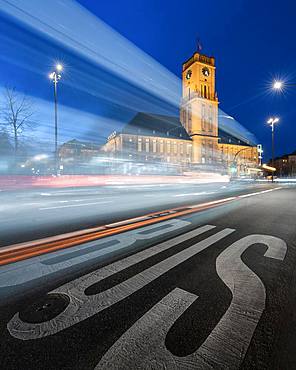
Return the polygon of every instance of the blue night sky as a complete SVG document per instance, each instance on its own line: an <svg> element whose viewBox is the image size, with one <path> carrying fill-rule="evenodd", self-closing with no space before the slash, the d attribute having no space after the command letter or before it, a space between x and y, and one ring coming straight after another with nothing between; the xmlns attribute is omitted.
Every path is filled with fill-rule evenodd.
<svg viewBox="0 0 296 370"><path fill-rule="evenodd" d="M289 83L296 82L295 62L296 58L294 17L296 13L296 3L290 0L275 1L241 0L207 1L189 0L185 2L178 0L121 0L107 1L79 0L80 4L162 65L179 78L181 74L182 62L190 57L196 49L196 38L200 39L203 46L203 53L216 56L217 74L217 89L221 108L255 134L259 142L263 144L265 151L265 160L270 156L270 129L265 122L270 115L279 115L280 121L276 134L276 155L296 150L294 118L296 114L296 88L287 88L283 94L271 92L270 85L275 78L280 78ZM61 109L67 122L62 133L65 140L74 137L89 140L97 133L102 140L123 121L128 120L138 108L149 112L157 103L149 93L137 90L132 83L124 83L82 55L49 38L6 14L1 14L0 19L0 44L2 50L0 60L0 86L13 85L20 91L35 97L44 111L49 110L43 117L41 111L38 118L50 128L52 118L51 111L52 91L46 78L54 60L61 60L66 66L60 98ZM172 113L174 109L166 101L158 105L159 113ZM79 36L84 22L78 18L75 22L75 30ZM120 101L121 91L127 91L130 95L124 102ZM100 45L103 41L94 34L91 41ZM85 112L86 125L76 112ZM168 73L168 79L173 86L175 79ZM131 68L127 73L134 74ZM111 88L116 85L117 92Z"/></svg>

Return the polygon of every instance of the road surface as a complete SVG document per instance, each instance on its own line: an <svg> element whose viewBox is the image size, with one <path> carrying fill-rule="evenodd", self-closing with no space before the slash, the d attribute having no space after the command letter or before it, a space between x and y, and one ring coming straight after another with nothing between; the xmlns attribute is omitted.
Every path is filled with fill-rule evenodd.
<svg viewBox="0 0 296 370"><path fill-rule="evenodd" d="M102 209L95 224L114 221L133 216L156 210L153 201L146 204L145 195L156 195L156 204L163 198L163 205L177 207L209 202L214 206L208 209L175 216L124 232L1 266L0 271L1 306L0 310L1 366L5 369L240 369L294 369L296 365L296 321L295 310L296 302L295 275L296 249L295 208L296 188L292 186L264 185L252 186L230 185L211 194L180 196L171 199L173 195L203 192L211 192L211 188L204 189L176 189L138 190L139 204L129 213L127 209L131 194L130 190L120 190L123 199L105 208L106 217L101 219ZM54 206L54 201L61 200L59 195L44 195L38 194L16 194L25 196L24 204L30 196L35 204L27 213L34 211L41 219L38 226L55 217L37 210ZM83 211L78 207L68 207L75 210L74 219L78 208L84 218L93 212L91 205ZM15 237L7 232L5 241L22 239L16 230ZM118 192L113 189L105 189L111 199ZM63 197L71 206L74 198L71 192L68 198ZM64 231L74 230L74 223L69 223L69 228L61 227ZM113 218L109 215L117 206L119 211ZM34 232L32 228L23 240L27 240ZM51 200L43 204L43 197ZM212 203L220 199L226 202ZM50 235L50 227L44 234ZM123 202L126 210L122 211Z"/></svg>

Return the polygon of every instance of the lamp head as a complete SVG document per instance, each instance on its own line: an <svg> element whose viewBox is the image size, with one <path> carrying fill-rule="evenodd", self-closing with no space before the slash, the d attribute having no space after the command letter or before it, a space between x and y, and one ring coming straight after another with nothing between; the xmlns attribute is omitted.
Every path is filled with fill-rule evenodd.
<svg viewBox="0 0 296 370"><path fill-rule="evenodd" d="M273 85L273 89L276 90L282 90L283 86L283 82L278 80L276 81L274 81Z"/></svg>
<svg viewBox="0 0 296 370"><path fill-rule="evenodd" d="M56 70L59 72L61 72L63 69L63 67L59 62L56 66Z"/></svg>
<svg viewBox="0 0 296 370"><path fill-rule="evenodd" d="M277 117L272 117L268 119L267 123L270 124L274 124L278 122L279 122L279 118Z"/></svg>

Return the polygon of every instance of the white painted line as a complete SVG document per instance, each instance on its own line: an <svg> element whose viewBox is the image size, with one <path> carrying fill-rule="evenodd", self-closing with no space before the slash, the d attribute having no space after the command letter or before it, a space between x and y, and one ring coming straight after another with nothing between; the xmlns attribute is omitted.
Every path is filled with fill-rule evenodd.
<svg viewBox="0 0 296 370"><path fill-rule="evenodd" d="M242 198L249 197L257 195L266 193L281 189L283 188L281 187L277 187L277 188L265 190L257 192L246 194L238 196L238 198Z"/></svg>
<svg viewBox="0 0 296 370"><path fill-rule="evenodd" d="M217 204L229 201L234 200L237 198L235 197L227 197L229 198L225 198L213 201L208 202L195 205L187 207L190 208L198 208L204 206L210 205Z"/></svg>
<svg viewBox="0 0 296 370"><path fill-rule="evenodd" d="M11 335L19 339L26 340L39 338L54 334L88 318L121 301L180 264L184 262L213 244L234 232L234 229L225 229L217 233L154 265L126 280L104 291L91 295L86 295L85 290L91 286L123 269L122 265L125 266L128 258L132 259L132 266L136 255L134 255L86 275L62 286L51 292L64 294L69 297L70 302L63 312L51 320L37 324L31 323L27 323L21 320L18 313L8 322L7 327ZM151 253L150 248L141 252L143 260ZM197 234L203 232L214 227L206 226L196 230Z"/></svg>
<svg viewBox="0 0 296 370"><path fill-rule="evenodd" d="M56 209L65 208L76 207L80 207L92 205L102 204L106 204L113 203L113 201L106 201L102 202L96 202L80 204L76 204L60 206L55 206L39 208L39 210L45 210Z"/></svg>
<svg viewBox="0 0 296 370"><path fill-rule="evenodd" d="M173 195L170 196L174 197L178 197L193 196L208 195L216 193L215 191L211 192L207 192L203 191L204 192L190 193L184 193Z"/></svg>

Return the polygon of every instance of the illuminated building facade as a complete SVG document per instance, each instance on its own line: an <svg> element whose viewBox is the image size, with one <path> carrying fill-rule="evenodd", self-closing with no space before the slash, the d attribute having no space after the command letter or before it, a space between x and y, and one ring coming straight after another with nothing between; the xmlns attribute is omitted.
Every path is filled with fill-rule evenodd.
<svg viewBox="0 0 296 370"><path fill-rule="evenodd" d="M156 115L147 113L138 113L123 129L120 133L113 133L101 150L109 153L144 161L155 160L165 162L181 164L193 168L210 168L223 169L228 172L235 166L238 173L248 173L250 168L256 168L258 164L258 156L257 147L245 140L226 133L219 127L218 110L219 103L216 91L216 75L215 58L206 56L197 52L183 64L182 75L182 96L180 110L180 118Z"/></svg>

